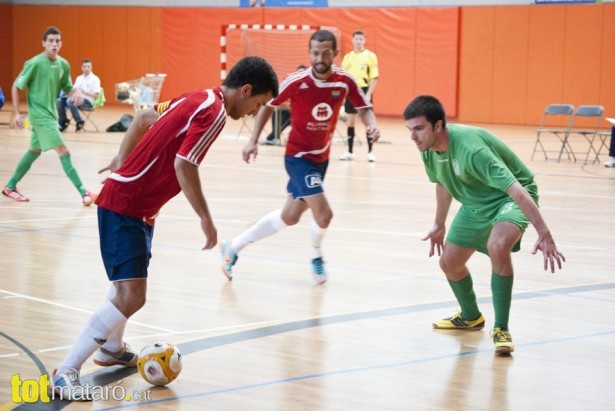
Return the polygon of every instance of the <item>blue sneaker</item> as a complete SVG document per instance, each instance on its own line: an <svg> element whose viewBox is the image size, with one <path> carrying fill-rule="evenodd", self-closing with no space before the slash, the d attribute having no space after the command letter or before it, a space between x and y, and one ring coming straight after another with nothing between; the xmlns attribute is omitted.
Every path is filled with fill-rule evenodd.
<svg viewBox="0 0 615 411"><path fill-rule="evenodd" d="M318 257L319 258L314 258L312 261L312 265L313 275L314 279L317 284L322 284L326 282L327 280L327 275L324 266L324 262L322 258Z"/></svg>
<svg viewBox="0 0 615 411"><path fill-rule="evenodd" d="M92 401L91 387L88 385L83 385L80 381L79 376L79 372L72 368L59 371L54 370L52 376L52 385L49 389L53 390L51 394L54 399L59 399L73 401Z"/></svg>
<svg viewBox="0 0 615 411"><path fill-rule="evenodd" d="M221 266L223 274L227 277L229 281L233 279L232 268L236 263L238 259L238 255L230 249L230 245L233 240L223 240L220 246L220 250L222 259L222 266Z"/></svg>

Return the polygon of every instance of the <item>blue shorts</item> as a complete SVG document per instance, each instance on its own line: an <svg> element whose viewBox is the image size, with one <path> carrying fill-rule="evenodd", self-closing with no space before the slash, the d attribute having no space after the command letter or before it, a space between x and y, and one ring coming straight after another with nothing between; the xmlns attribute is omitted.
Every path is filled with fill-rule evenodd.
<svg viewBox="0 0 615 411"><path fill-rule="evenodd" d="M109 280L114 281L147 278L149 262L151 258L151 249L154 227L148 225L141 219L121 215L98 206L98 217L100 244L102 258Z"/></svg>
<svg viewBox="0 0 615 411"><path fill-rule="evenodd" d="M294 199L298 199L313 196L324 192L323 183L329 161L318 163L301 157L285 156L285 168L290 178L287 187L288 193L292 195Z"/></svg>

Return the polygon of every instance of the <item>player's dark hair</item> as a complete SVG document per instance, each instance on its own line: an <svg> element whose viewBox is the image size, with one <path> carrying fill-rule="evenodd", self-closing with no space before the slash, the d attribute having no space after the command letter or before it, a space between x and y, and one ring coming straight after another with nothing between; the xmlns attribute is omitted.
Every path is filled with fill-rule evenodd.
<svg viewBox="0 0 615 411"><path fill-rule="evenodd" d="M356 35L361 35L365 36L365 32L363 30L359 29L358 29L353 32L352 37L354 37Z"/></svg>
<svg viewBox="0 0 615 411"><path fill-rule="evenodd" d="M308 46L308 50L310 46L312 41L323 42L327 41L331 41L332 43L332 48L335 52L337 49L337 40L334 34L331 32L327 30L319 30L315 32L314 32L310 38L310 40Z"/></svg>
<svg viewBox="0 0 615 411"><path fill-rule="evenodd" d="M444 108L440 101L435 97L428 95L420 95L413 99L404 110L403 115L403 119L406 121L421 116L425 116L428 122L434 126L438 120L442 121L442 126L446 128L446 116Z"/></svg>
<svg viewBox="0 0 615 411"><path fill-rule="evenodd" d="M43 41L46 41L48 36L51 35L60 35L61 37L61 33L60 31L57 27L53 26L49 26L45 31L42 38Z"/></svg>
<svg viewBox="0 0 615 411"><path fill-rule="evenodd" d="M277 97L278 93L279 85L277 76L271 65L261 57L249 56L241 59L234 65L224 80L222 84L227 87L237 89L247 84L252 85L251 95L259 95L271 92L273 97Z"/></svg>
<svg viewBox="0 0 615 411"><path fill-rule="evenodd" d="M91 59L87 58L86 57L83 61L82 59L82 64L86 63L90 63L92 62Z"/></svg>

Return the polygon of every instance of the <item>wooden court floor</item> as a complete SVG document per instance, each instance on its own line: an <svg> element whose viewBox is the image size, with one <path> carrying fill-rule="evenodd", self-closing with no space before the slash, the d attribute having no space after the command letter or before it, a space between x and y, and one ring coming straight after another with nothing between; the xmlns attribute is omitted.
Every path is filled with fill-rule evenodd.
<svg viewBox="0 0 615 411"><path fill-rule="evenodd" d="M80 198L63 173L55 152L44 153L18 187L32 200L22 205L0 197L0 410L100 410L123 409L172 410L500 410L614 410L615 401L615 169L569 162L529 161L535 135L531 127L491 125L487 127L503 138L537 174L542 212L568 262L556 275L542 271L541 257L530 254L537 234L531 227L523 238L521 251L514 256L516 272L510 329L517 349L511 357L495 357L487 332L494 319L490 298L490 267L486 257L477 254L470 260L476 291L489 327L480 332L435 332L430 323L453 312L457 306L435 258L428 258L428 244L421 241L434 219L435 187L427 181L418 152L399 118L380 120L384 140L375 147L377 163L366 162L366 143L356 146L356 162L337 161L345 149L342 138L336 135L325 185L335 216L323 246L330 280L325 286L314 286L309 272L309 214L297 225L242 250L232 284L221 275L219 250L200 251L205 242L192 208L181 194L167 205L157 221L146 306L128 322L126 339L136 350L153 340L177 343L183 352L184 368L178 379L164 388L151 388L133 369L96 367L89 360L82 369L83 380L108 388L109 398L91 403L33 402L41 376L60 362L93 311L104 301L108 286L98 250L96 209L81 206ZM256 163L244 164L239 156L247 135L240 122L230 121L200 167L203 186L221 239L231 237L284 202L286 180L280 147L262 147ZM65 137L75 165L88 189L98 191L102 177L96 174L116 152L123 133L74 133L72 125ZM0 183L5 184L30 140L24 131L0 126ZM102 131L131 108L106 106L92 114ZM17 380L31 390L25 395L13 389Z"/></svg>

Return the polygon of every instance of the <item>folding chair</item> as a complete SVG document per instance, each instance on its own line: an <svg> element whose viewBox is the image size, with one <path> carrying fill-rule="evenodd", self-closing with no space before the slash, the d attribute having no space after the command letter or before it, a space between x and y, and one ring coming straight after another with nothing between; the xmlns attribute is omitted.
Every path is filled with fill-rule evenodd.
<svg viewBox="0 0 615 411"><path fill-rule="evenodd" d="M565 134L557 161L559 162L565 149L570 159L570 154L576 163L576 156L571 143L571 137L577 135L582 136L589 146L585 154L585 163L588 162L590 155L593 151L594 157L592 160L592 164L599 161L598 151L594 145L597 137L599 142L601 141L599 134L599 128L604 110L603 106L597 105L582 105L577 108L574 113L568 129ZM577 124L578 121L581 121L585 127L580 128Z"/></svg>
<svg viewBox="0 0 615 411"><path fill-rule="evenodd" d="M535 143L531 158L532 161L539 146L546 160L548 159L547 152L540 137L544 134L553 134L558 138L560 143L564 143L566 133L573 121L574 106L569 104L551 104L546 107L538 129L536 131L537 134ZM556 120L558 120L560 124L565 123L567 124L564 128L547 126ZM559 152L561 158L561 150L552 150L548 152Z"/></svg>
<svg viewBox="0 0 615 411"><path fill-rule="evenodd" d="M92 124L96 130L97 134L100 131L94 121L90 117L96 108L104 106L106 101L103 88L101 87L98 97L93 101L93 107L89 108L83 108L79 107L79 112L83 115L84 119L84 132L85 130L85 126L88 122Z"/></svg>

